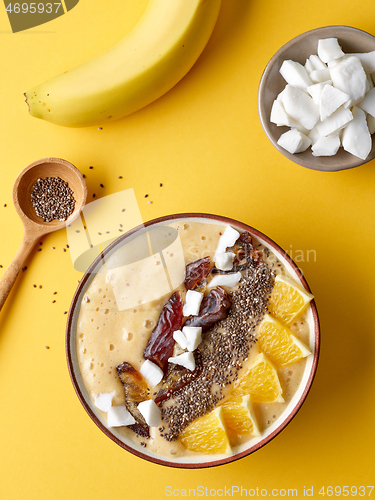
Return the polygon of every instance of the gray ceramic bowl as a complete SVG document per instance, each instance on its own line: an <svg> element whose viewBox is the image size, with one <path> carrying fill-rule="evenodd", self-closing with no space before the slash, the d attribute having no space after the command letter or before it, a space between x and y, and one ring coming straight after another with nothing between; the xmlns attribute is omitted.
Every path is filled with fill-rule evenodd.
<svg viewBox="0 0 375 500"><path fill-rule="evenodd" d="M302 153L291 154L277 144L279 137L290 128L280 127L270 121L270 115L273 102L277 96L285 87L286 83L279 71L283 61L291 59L304 65L309 56L317 53L318 40L322 38L337 38L340 45L345 53L370 52L375 50L375 37L368 33L352 27L342 26L328 26L309 31L298 36L287 43L271 58L261 78L258 95L258 111L263 128L273 145L285 156L295 163L311 169L323 171L338 171L357 167L375 158L375 144L374 135L372 149L365 161L348 153L341 147L336 155L328 157L313 157L310 147Z"/></svg>
<svg viewBox="0 0 375 500"><path fill-rule="evenodd" d="M285 266L295 281L309 292L309 287L297 266L286 253L275 242L259 231L243 223L224 217L206 214L177 214L153 220L126 233L109 245L100 256L96 258L82 278L72 301L67 324L66 346L68 366L74 388L85 410L97 426L112 440L126 450L139 457L160 465L186 469L210 467L229 463L253 453L276 437L289 423L293 419L305 400L309 392L316 372L319 355L320 335L319 321L314 299L311 303L307 317L310 327L310 333L309 344L313 355L308 357L299 387L287 407L277 420L263 432L259 438L254 438L239 448L234 455L199 455L175 458L168 458L155 454L126 437L115 428L108 428L105 419L91 401L80 371L77 352L78 320L81 302L96 273L100 270L104 259L110 258L113 253L124 248L127 243L148 231L152 231L156 228L165 226L173 222L184 221L209 223L222 225L229 224L240 232L249 231L254 241L263 244L270 249Z"/></svg>

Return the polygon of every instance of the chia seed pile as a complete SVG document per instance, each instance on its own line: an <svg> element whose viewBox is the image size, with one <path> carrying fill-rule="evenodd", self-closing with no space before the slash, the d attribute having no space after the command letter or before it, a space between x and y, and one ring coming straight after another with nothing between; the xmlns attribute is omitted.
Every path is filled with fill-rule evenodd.
<svg viewBox="0 0 375 500"><path fill-rule="evenodd" d="M37 215L42 218L46 222L50 222L54 220L66 221L69 216L73 213L75 205L75 201L72 190L69 187L68 183L59 177L46 177L44 178L39 178L33 186L31 193L31 201Z"/></svg>
<svg viewBox="0 0 375 500"><path fill-rule="evenodd" d="M243 362L247 359L251 345L256 342L254 331L266 312L270 294L274 285L274 275L266 263L262 262L256 267L251 267L245 271L239 286L232 294L232 305L226 318L220 321L204 334L204 341L197 347L198 355L201 359L202 372L197 378L181 389L175 392L170 400L173 404L165 404L161 411L163 420L169 428L163 434L164 426L160 430L162 436L169 441L175 441L178 436L192 421L214 409L220 400L224 398L223 388L237 380L239 371Z"/></svg>

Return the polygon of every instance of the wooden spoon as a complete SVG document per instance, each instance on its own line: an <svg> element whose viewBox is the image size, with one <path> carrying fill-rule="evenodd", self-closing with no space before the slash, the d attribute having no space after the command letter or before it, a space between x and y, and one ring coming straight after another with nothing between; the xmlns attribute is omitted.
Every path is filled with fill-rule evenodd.
<svg viewBox="0 0 375 500"><path fill-rule="evenodd" d="M54 158L44 158L29 165L20 173L15 182L13 189L13 201L17 212L21 219L24 229L23 238L20 246L9 266L0 281L0 311L4 304L15 282L20 270L24 264L36 242L43 236L49 233L65 227L74 220L78 216L86 201L87 193L87 187L84 178L77 168L70 163L62 159ZM54 220L51 222L46 222L40 217L36 213L31 201L31 194L33 186L38 179L47 177L59 177L67 182L73 193L75 201L75 208L73 212L66 221Z"/></svg>

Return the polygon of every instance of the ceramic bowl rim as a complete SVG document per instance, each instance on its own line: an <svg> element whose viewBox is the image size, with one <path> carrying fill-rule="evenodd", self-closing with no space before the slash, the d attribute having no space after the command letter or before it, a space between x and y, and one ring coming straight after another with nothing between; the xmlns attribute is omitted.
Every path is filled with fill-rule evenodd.
<svg viewBox="0 0 375 500"><path fill-rule="evenodd" d="M249 455L253 453L274 439L292 420L303 404L310 390L316 373L320 350L320 325L317 310L314 299L310 303L313 318L314 355L310 372L303 391L296 405L283 421L267 436L254 445L239 453L221 459L204 462L171 462L162 457L155 457L147 455L129 446L118 438L99 420L90 407L81 391L75 374L74 363L70 347L71 341L75 334L72 330L75 312L78 308L81 294L94 269L99 265L105 255L115 249L115 247L140 230L161 223L169 222L179 219L209 219L220 223L229 224L241 230L248 231L253 235L264 240L285 259L286 259L298 276L307 291L312 292L298 267L284 250L270 238L263 233L245 223L227 217L205 213L181 213L156 218L134 228L120 236L107 247L93 262L82 277L73 297L69 311L66 329L66 354L69 373L75 391L83 407L94 422L104 433L108 437L120 446L132 454L156 464L177 468L192 469L207 468L227 464Z"/></svg>

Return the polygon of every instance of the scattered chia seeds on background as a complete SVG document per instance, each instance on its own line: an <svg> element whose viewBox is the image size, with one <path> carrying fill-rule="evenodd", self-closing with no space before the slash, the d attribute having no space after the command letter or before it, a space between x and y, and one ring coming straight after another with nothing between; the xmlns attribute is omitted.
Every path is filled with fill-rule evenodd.
<svg viewBox="0 0 375 500"><path fill-rule="evenodd" d="M75 201L72 190L69 187L68 183L59 177L48 177L44 178L39 178L33 186L31 193L31 201L37 215L42 218L46 223L55 220L65 221L73 213L75 205Z"/></svg>

